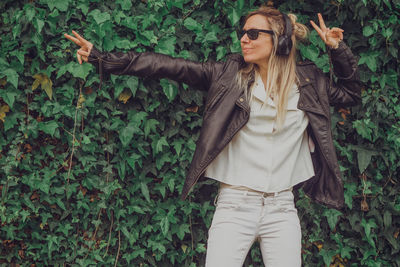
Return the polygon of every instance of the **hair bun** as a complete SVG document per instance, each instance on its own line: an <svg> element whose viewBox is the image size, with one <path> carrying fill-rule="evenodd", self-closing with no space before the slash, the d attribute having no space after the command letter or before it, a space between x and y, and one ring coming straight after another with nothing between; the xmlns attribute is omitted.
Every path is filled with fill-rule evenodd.
<svg viewBox="0 0 400 267"><path fill-rule="evenodd" d="M293 34L294 34L296 39L302 41L302 40L306 40L309 33L309 31L307 27L303 24L296 22L297 20L297 16L294 14L288 14L289 17L292 23L293 29Z"/></svg>

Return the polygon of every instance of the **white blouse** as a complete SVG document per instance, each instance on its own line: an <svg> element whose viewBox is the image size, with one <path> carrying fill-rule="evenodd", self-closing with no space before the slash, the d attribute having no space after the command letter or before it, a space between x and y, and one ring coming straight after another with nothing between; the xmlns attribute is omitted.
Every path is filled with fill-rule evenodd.
<svg viewBox="0 0 400 267"><path fill-rule="evenodd" d="M314 171L308 141L308 135L306 129L309 121L305 113L297 108L299 97L298 88L295 84L289 94L286 118L281 130L276 131L275 119L277 113L276 106L270 97L264 105L262 105L267 97L261 77L258 74L251 88L254 96L250 104L251 109L249 121L233 138L230 142L212 162L205 171L205 176L229 185L242 186L262 192L278 192L289 188L314 176Z"/></svg>

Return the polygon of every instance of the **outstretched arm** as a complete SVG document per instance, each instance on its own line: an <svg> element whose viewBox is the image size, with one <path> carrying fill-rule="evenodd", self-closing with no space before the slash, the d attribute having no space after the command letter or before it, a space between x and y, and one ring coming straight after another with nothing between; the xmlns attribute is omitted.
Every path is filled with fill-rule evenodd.
<svg viewBox="0 0 400 267"><path fill-rule="evenodd" d="M329 51L334 73L338 79L337 83L333 83L330 79L331 84L327 85L330 102L331 105L355 105L361 103L361 82L359 78L357 61L349 48L343 41L342 43L344 30L335 27L331 29L326 26L321 14L318 13L320 28L312 21L310 21L312 25L327 46Z"/></svg>
<svg viewBox="0 0 400 267"><path fill-rule="evenodd" d="M109 73L119 75L132 75L141 77L160 78L166 78L201 88L207 90L210 84L218 64L211 62L202 63L178 58L174 58L163 54L148 52L141 53L130 51L126 53L120 52L112 52L102 53L86 40L73 30L75 37L65 34L64 36L81 47L77 52L79 64L82 60L90 63L94 65L101 76L105 73Z"/></svg>

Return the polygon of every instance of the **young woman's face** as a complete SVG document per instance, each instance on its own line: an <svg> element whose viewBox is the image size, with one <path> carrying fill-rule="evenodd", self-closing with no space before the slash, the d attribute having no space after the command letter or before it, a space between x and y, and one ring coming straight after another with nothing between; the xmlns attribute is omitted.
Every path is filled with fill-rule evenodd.
<svg viewBox="0 0 400 267"><path fill-rule="evenodd" d="M261 67L266 64L271 54L273 47L273 42L272 35L267 33L259 32L258 38L255 40L250 40L246 33L240 38L242 51L244 59L247 63L254 63ZM265 30L271 30L269 24L264 16L258 14L250 17L246 22L242 30L258 29Z"/></svg>

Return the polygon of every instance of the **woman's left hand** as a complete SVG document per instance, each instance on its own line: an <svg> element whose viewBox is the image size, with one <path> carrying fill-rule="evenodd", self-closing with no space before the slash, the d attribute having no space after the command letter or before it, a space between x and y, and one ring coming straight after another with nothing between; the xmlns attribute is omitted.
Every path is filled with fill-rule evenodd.
<svg viewBox="0 0 400 267"><path fill-rule="evenodd" d="M311 20L310 22L321 38L325 43L325 44L334 49L338 48L339 44L340 41L343 40L343 34L344 30L336 27L334 27L331 29L326 27L323 19L321 14L319 12L318 15L320 27L317 25Z"/></svg>

